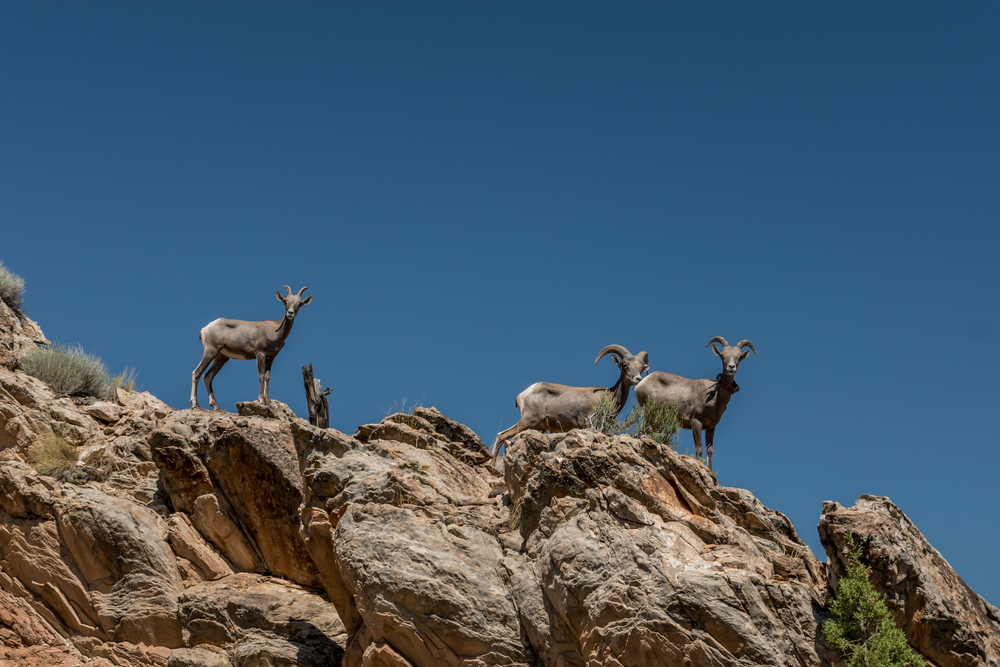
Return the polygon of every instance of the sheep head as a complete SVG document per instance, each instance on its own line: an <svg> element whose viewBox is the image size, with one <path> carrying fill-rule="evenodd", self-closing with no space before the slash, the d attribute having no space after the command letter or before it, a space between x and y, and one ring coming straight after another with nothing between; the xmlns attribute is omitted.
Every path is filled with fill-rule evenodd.
<svg viewBox="0 0 1000 667"><path fill-rule="evenodd" d="M302 300L301 294L309 288L304 286L297 294L293 295L289 286L282 286L289 293L285 296L281 295L280 292L276 292L277 299L285 305L285 320L293 321L300 307L309 304L312 300L312 295Z"/></svg>
<svg viewBox="0 0 1000 667"><path fill-rule="evenodd" d="M748 340L743 340L734 346L730 346L726 340L722 336L717 336L710 340L706 347L711 346L714 353L722 359L723 363L723 376L730 382L736 373L740 362L748 356L751 350L757 354L753 344ZM719 342L723 346L721 350L714 345L715 342ZM749 347L749 350L743 350L744 347Z"/></svg>
<svg viewBox="0 0 1000 667"><path fill-rule="evenodd" d="M641 373L650 371L647 352L643 351L633 356L627 349L619 345L608 345L601 351L595 360L595 366L605 354L612 354L612 359L622 372L622 380L629 386L637 385L642 378Z"/></svg>

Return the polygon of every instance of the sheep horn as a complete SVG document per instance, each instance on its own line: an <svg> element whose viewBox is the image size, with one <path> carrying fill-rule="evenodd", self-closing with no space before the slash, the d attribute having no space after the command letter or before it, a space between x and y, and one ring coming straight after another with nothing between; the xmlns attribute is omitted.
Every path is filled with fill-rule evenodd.
<svg viewBox="0 0 1000 667"><path fill-rule="evenodd" d="M719 342L725 347L729 347L729 345L725 338L720 336L716 336L709 341L706 345L706 347L710 346L712 343Z"/></svg>
<svg viewBox="0 0 1000 667"><path fill-rule="evenodd" d="M752 343L748 340L743 340L741 341L735 346L741 350L744 346L748 346L754 352L755 356L757 353Z"/></svg>
<svg viewBox="0 0 1000 667"><path fill-rule="evenodd" d="M291 290L289 286L286 285L281 287L287 291L287 297L289 297L292 295Z"/></svg>
<svg viewBox="0 0 1000 667"><path fill-rule="evenodd" d="M628 350L622 346L618 345L608 345L601 351L595 360L595 366L602 357L609 353L613 353L618 355L623 359L626 357L632 356Z"/></svg>
<svg viewBox="0 0 1000 667"><path fill-rule="evenodd" d="M301 297L301 294L309 288L307 287L303 287L297 294L296 296Z"/></svg>

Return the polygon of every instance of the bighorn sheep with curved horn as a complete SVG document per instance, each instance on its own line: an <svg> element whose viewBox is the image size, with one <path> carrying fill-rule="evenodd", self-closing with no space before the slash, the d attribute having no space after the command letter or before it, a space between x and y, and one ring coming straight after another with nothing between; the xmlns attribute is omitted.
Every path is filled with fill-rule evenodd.
<svg viewBox="0 0 1000 667"><path fill-rule="evenodd" d="M611 387L577 387L541 382L533 384L517 396L515 403L521 414L519 421L513 426L498 434L492 449L493 461L497 460L501 443L524 430L535 429L553 432L566 432L576 428L585 428L590 425L589 420L603 394L610 394L615 400L617 415L628 400L630 388L641 381L641 373L649 370L648 355L645 350L634 356L621 345L607 345L595 359L595 366L606 354L612 354L612 359L621 371L620 379Z"/></svg>
<svg viewBox="0 0 1000 667"><path fill-rule="evenodd" d="M636 387L635 391L638 404L643 407L649 402L668 404L675 410L682 427L692 431L697 458L702 456L702 430L706 437L708 466L711 471L715 429L724 413L733 394L739 391L739 387L734 381L739 363L748 356L751 350L757 354L753 344L748 340L741 340L736 346L730 346L724 338L717 336L710 340L706 347L711 346L713 352L723 360L723 371L715 380L703 379L690 379L659 371L648 374ZM724 346L721 351L715 346L716 341Z"/></svg>
<svg viewBox="0 0 1000 667"><path fill-rule="evenodd" d="M204 351L203 358L192 374L191 406L199 407L197 396L197 382L206 368L205 381L211 407L221 411L215 399L212 388L212 381L229 359L256 360L260 382L259 401L269 405L268 390L271 366L275 357L283 347L299 308L311 302L313 297L301 298L301 294L309 288L304 287L294 296L289 286L282 286L288 293L286 297L276 292L277 299L285 305L285 314L281 320L254 321L254 322L221 318L213 321L202 329L199 336L203 343Z"/></svg>

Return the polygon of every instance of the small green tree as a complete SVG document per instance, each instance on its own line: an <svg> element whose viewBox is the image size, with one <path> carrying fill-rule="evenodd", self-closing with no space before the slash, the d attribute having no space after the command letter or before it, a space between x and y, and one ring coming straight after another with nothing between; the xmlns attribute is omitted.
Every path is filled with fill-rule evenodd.
<svg viewBox="0 0 1000 667"><path fill-rule="evenodd" d="M847 576L840 578L837 598L830 604L830 608L836 618L825 622L822 628L827 644L848 667L925 667L924 660L908 646L905 634L895 624L882 596L874 587L869 577L869 571L861 561L861 547L855 546L851 536L847 534Z"/></svg>

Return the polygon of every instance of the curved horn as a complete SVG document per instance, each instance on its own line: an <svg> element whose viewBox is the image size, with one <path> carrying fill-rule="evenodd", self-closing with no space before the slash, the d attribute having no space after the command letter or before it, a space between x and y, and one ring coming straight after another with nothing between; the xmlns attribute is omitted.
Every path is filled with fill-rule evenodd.
<svg viewBox="0 0 1000 667"><path fill-rule="evenodd" d="M710 346L711 344L716 342L720 342L723 346L728 347L729 345L725 338L720 336L716 336L709 341L706 345L706 347Z"/></svg>
<svg viewBox="0 0 1000 667"><path fill-rule="evenodd" d="M291 290L289 286L286 285L281 287L287 291L287 296L289 297L292 295Z"/></svg>
<svg viewBox="0 0 1000 667"><path fill-rule="evenodd" d="M645 365L648 365L649 361L648 360L648 353L645 351L641 351L637 356L641 359Z"/></svg>
<svg viewBox="0 0 1000 667"><path fill-rule="evenodd" d="M302 287L304 288L300 289L296 296L301 297L302 293L308 289L308 287Z"/></svg>
<svg viewBox="0 0 1000 667"><path fill-rule="evenodd" d="M748 340L743 339L735 347L741 349L745 346L749 347L753 351L755 355L758 355L752 343Z"/></svg>
<svg viewBox="0 0 1000 667"><path fill-rule="evenodd" d="M628 350L622 346L618 345L608 345L601 351L595 360L595 366L602 357L609 353L613 353L618 355L622 358L633 356Z"/></svg>

